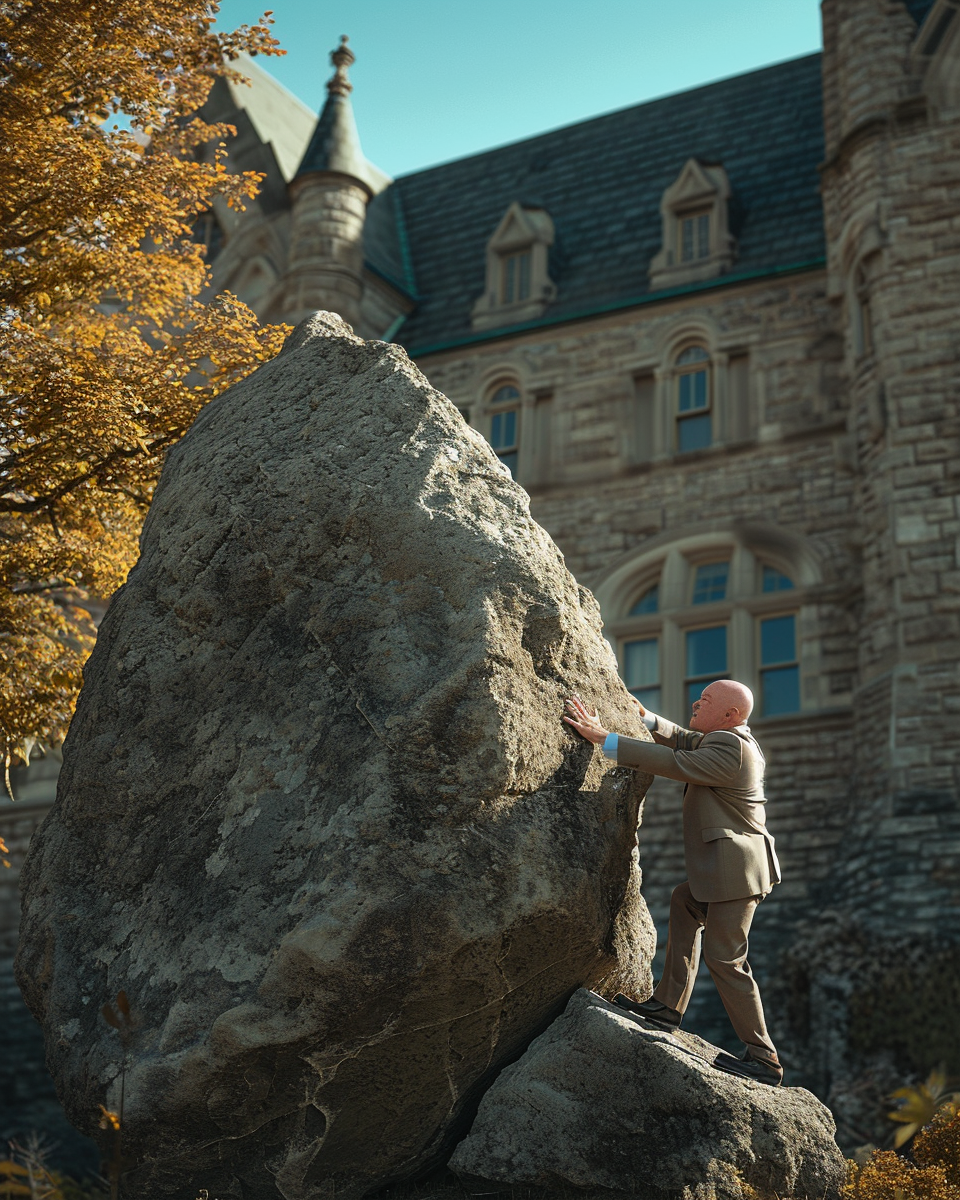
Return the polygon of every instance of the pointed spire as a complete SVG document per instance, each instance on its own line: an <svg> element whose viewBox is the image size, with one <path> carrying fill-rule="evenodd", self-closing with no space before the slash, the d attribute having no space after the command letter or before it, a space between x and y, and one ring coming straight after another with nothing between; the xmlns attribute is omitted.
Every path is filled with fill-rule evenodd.
<svg viewBox="0 0 960 1200"><path fill-rule="evenodd" d="M330 54L331 61L335 67L335 74L326 85L328 93L346 96L353 90L353 85L348 81L347 70L355 61L355 56L348 46L348 38L346 34L341 35L340 46Z"/></svg>
<svg viewBox="0 0 960 1200"><path fill-rule="evenodd" d="M347 44L348 37L342 34L339 46L329 55L336 71L326 85L328 95L305 153L294 178L320 172L330 172L348 176L357 180L373 195L383 189L386 177L363 156L349 95L353 88L346 73L356 58Z"/></svg>

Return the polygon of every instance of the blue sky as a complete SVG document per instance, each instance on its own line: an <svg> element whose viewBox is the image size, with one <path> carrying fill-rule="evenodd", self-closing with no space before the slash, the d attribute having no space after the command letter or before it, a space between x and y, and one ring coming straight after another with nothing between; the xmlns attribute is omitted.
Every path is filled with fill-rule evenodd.
<svg viewBox="0 0 960 1200"><path fill-rule="evenodd" d="M314 109L322 105L325 81L330 77L329 53L345 32L358 59L351 71L354 107L365 153L376 165L395 176L510 142L583 119L815 51L821 47L818 0L552 0L304 0L274 0L274 32L288 52L284 58L261 59L264 68ZM218 25L225 28L255 21L269 4L248 0L222 0Z"/></svg>

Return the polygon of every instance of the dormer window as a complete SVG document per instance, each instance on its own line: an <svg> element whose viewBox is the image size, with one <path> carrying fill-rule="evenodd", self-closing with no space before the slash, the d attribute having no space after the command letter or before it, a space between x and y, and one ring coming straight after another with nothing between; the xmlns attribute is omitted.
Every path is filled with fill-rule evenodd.
<svg viewBox="0 0 960 1200"><path fill-rule="evenodd" d="M664 193L661 202L663 238L662 248L650 264L651 288L674 286L712 278L728 270L734 261L736 243L729 230L729 204L731 189L725 170L720 164L705 164L690 158L675 181Z"/></svg>
<svg viewBox="0 0 960 1200"><path fill-rule="evenodd" d="M528 250L506 255L502 260L502 304L507 305L526 300L530 297L531 269L532 252Z"/></svg>
<svg viewBox="0 0 960 1200"><path fill-rule="evenodd" d="M487 245L486 289L473 308L472 321L475 330L506 327L534 319L541 315L557 292L549 276L548 261L549 249L554 240L554 227L549 214L543 209L524 206L514 201L508 209Z"/></svg>
<svg viewBox="0 0 960 1200"><path fill-rule="evenodd" d="M678 255L680 263L690 263L710 256L710 212L701 212L689 215L682 215L678 222Z"/></svg>

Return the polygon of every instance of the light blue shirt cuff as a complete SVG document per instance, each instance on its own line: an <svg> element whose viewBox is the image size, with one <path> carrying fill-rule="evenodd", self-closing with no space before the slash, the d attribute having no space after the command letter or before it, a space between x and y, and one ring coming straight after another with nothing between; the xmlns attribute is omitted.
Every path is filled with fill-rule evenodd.
<svg viewBox="0 0 960 1200"><path fill-rule="evenodd" d="M618 734L614 733L609 733L606 738L603 744L602 749L605 756L616 761L617 757L618 739Z"/></svg>
<svg viewBox="0 0 960 1200"><path fill-rule="evenodd" d="M652 732L656 730L658 726L658 720L657 715L647 711L641 719L648 731Z"/></svg>

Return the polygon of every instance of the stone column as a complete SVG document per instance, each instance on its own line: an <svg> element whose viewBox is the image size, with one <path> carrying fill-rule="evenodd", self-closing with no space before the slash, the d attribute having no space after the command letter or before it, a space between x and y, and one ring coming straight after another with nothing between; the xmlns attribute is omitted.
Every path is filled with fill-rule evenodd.
<svg viewBox="0 0 960 1200"><path fill-rule="evenodd" d="M920 934L956 927L960 911L960 741L955 730L960 707L960 427L957 416L956 322L960 307L960 119L929 107L909 51L918 31L904 6L877 0L825 0L824 9L824 85L827 150L823 181L830 286L845 344L844 372L859 482L850 535L862 546L863 595L859 623L859 669L854 701L857 793L852 799L846 887L862 919L886 930ZM857 336L864 319L870 322L869 336Z"/></svg>
<svg viewBox="0 0 960 1200"><path fill-rule="evenodd" d="M292 186L293 207L287 297L287 319L295 324L319 308L335 312L354 327L358 323L362 296L363 232L369 193L363 186L347 177L317 174L298 178Z"/></svg>

